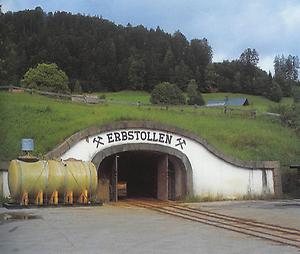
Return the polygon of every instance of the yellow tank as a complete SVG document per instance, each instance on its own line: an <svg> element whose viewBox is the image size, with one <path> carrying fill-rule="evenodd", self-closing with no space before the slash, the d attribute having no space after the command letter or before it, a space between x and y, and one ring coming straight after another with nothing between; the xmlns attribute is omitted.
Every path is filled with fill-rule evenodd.
<svg viewBox="0 0 300 254"><path fill-rule="evenodd" d="M28 193L29 198L33 198L40 192L42 192L49 197L54 191L58 191L58 193L61 198L68 192L73 192L74 198L79 197L86 189L88 192L88 196L96 194L97 184L97 170L92 162L85 162L76 160L60 161L50 160L46 161L26 162L19 160L12 160L9 167L8 174L8 179L11 198L12 197L17 200L20 200L25 192Z"/></svg>

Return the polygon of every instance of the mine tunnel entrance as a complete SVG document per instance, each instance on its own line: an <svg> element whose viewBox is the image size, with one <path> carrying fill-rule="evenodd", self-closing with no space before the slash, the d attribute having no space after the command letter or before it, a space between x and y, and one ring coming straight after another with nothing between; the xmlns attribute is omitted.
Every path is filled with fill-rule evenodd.
<svg viewBox="0 0 300 254"><path fill-rule="evenodd" d="M181 160L174 156L159 152L149 151L127 151L111 155L102 160L99 166L98 171L99 182L98 187L98 198L104 201L115 201L126 198L154 198L162 200L173 200L180 199L186 195L186 173L184 165Z"/></svg>

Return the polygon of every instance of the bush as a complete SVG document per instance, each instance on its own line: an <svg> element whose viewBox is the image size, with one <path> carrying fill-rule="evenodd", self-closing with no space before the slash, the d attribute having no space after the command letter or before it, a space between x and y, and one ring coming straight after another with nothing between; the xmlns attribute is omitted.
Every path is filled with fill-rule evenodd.
<svg viewBox="0 0 300 254"><path fill-rule="evenodd" d="M300 103L294 103L294 104L290 106L284 105L278 105L269 107L269 111L273 113L277 113L280 114L280 118L281 122L291 128L295 129L297 135L300 135Z"/></svg>
<svg viewBox="0 0 300 254"><path fill-rule="evenodd" d="M273 105L270 105L268 108L268 112L275 113L282 115L286 114L290 109L290 106L282 104L277 104Z"/></svg>
<svg viewBox="0 0 300 254"><path fill-rule="evenodd" d="M68 84L69 82L67 75L61 70L58 67L55 63L48 64L44 63L41 64L37 64L39 65L35 68L31 68L25 73L24 77L25 78L21 81L23 86L27 88L31 88L48 91L53 92L68 92L69 90Z"/></svg>
<svg viewBox="0 0 300 254"><path fill-rule="evenodd" d="M176 105L179 104L185 104L185 98L181 90L174 84L172 84L168 82L164 82L157 85L156 85L151 94L151 98L150 99L151 103L156 104Z"/></svg>
<svg viewBox="0 0 300 254"><path fill-rule="evenodd" d="M280 114L280 121L289 127L295 129L297 134L300 134L300 104L298 103L296 103L291 106L278 105L273 107L270 107L268 111Z"/></svg>
<svg viewBox="0 0 300 254"><path fill-rule="evenodd" d="M195 80L193 78L189 83L187 88L188 102L189 105L204 105L205 103L203 98L199 90L198 91L198 86Z"/></svg>
<svg viewBox="0 0 300 254"><path fill-rule="evenodd" d="M106 95L104 94L102 94L97 97L101 100L105 100L106 99Z"/></svg>
<svg viewBox="0 0 300 254"><path fill-rule="evenodd" d="M188 104L191 105L204 105L205 103L203 98L201 94L200 93L193 96L190 96L188 100Z"/></svg>

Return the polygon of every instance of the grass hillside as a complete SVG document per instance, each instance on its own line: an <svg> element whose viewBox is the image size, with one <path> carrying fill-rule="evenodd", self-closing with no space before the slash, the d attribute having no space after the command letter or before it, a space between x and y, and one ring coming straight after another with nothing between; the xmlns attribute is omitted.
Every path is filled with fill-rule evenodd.
<svg viewBox="0 0 300 254"><path fill-rule="evenodd" d="M202 95L205 101L216 99L223 99L227 96L230 98L236 98L245 97L249 100L250 105L245 108L247 109L255 109L259 112L264 112L268 111L270 106L274 106L278 104L267 99L261 96L257 96L241 94L233 93L207 93ZM109 101L118 101L134 103L139 102L146 104L150 104L150 93L143 91L122 91L118 92L97 93L98 96L105 95L105 98ZM280 104L292 104L292 98L283 98Z"/></svg>
<svg viewBox="0 0 300 254"><path fill-rule="evenodd" d="M126 91L113 92L97 93L98 96L105 95L105 98L110 101L115 101L130 102L134 103L139 102L146 104L150 103L150 95L148 92L142 91L130 91L124 90Z"/></svg>
<svg viewBox="0 0 300 254"><path fill-rule="evenodd" d="M16 94L1 92L0 97L1 108L0 121L1 128L0 137L1 142L0 149L0 160L7 160L15 158L19 154L21 138L29 137L35 139L35 150L37 154L42 155L56 146L73 133L93 125L102 125L113 121L126 120L152 120L180 127L190 131L206 139L219 150L228 155L244 160L280 160L283 165L299 162L300 146L300 140L292 130L281 125L279 120L269 117L259 116L255 119L239 115L232 114L224 115L221 109L204 109L185 111L173 109L163 110L158 107L140 107L134 106L105 104L93 105L87 105L58 100L36 95L22 94ZM257 104L262 98L255 97ZM262 109L267 105L261 105ZM264 99L264 103L269 102Z"/></svg>

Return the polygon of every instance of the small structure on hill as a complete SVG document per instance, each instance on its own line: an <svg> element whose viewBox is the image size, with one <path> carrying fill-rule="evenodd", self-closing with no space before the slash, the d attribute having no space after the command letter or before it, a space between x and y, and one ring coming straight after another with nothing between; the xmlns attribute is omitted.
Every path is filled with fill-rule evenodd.
<svg viewBox="0 0 300 254"><path fill-rule="evenodd" d="M227 97L221 100L209 100L206 105L208 107L226 106L245 106L249 105L249 102L247 98L229 98Z"/></svg>
<svg viewBox="0 0 300 254"><path fill-rule="evenodd" d="M9 90L9 92L14 93L23 93L24 92L24 88L18 87L10 87Z"/></svg>

